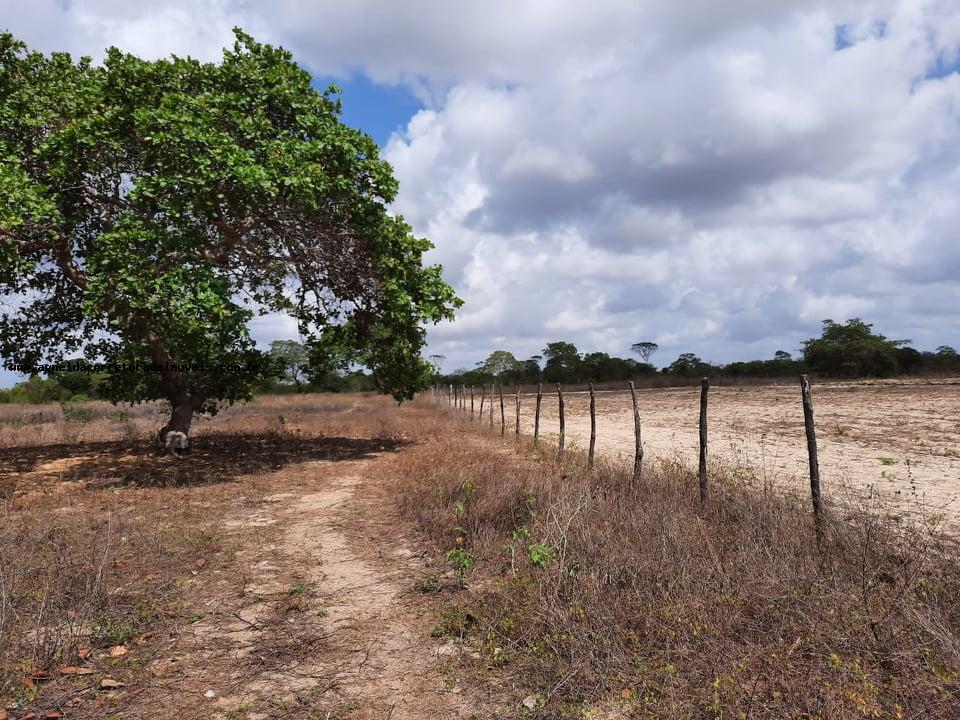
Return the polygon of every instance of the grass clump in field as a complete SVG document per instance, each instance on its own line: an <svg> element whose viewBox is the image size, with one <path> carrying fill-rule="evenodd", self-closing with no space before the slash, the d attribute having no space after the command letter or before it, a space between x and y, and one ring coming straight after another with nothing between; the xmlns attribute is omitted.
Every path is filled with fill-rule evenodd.
<svg viewBox="0 0 960 720"><path fill-rule="evenodd" d="M559 465L550 450L538 455L524 442L515 456L510 445L488 436L469 441L440 424L426 446L407 456L398 488L401 506L443 553L454 545L476 560L460 570L466 589L457 598L453 617L470 616L469 625L442 619L440 626L481 646L480 676L489 667L522 716L524 698L537 697L536 717L749 718L955 718L960 707L960 574L956 546L925 527L873 512L833 509L820 553L807 506L727 477L715 479L706 507L700 509L695 477L681 468L647 471L640 486L632 489L628 475L609 465L589 473L576 456Z"/></svg>

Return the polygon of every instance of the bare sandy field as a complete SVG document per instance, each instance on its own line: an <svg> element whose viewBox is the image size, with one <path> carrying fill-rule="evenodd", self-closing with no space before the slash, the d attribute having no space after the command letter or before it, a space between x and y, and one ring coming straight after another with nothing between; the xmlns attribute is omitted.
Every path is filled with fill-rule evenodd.
<svg viewBox="0 0 960 720"><path fill-rule="evenodd" d="M960 529L960 379L816 384L813 389L823 491L826 496L883 497L905 510L943 517L952 530ZM788 491L807 492L809 478L799 384L765 386L717 386L710 388L708 417L710 465L721 465ZM699 388L638 389L645 463L678 462L695 467L698 453ZM634 447L632 408L629 392L597 392L597 453L632 462ZM565 393L567 447L587 448L590 440L589 399L588 393ZM557 393L544 391L540 432L546 437L557 438ZM521 429L532 434L535 395L521 395ZM515 395L504 396L508 433L515 429ZM499 424L499 402L495 420Z"/></svg>

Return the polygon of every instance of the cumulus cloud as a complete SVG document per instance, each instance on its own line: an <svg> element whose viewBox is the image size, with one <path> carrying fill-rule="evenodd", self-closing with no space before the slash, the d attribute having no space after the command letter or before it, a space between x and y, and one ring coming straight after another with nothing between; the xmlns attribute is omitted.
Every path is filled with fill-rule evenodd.
<svg viewBox="0 0 960 720"><path fill-rule="evenodd" d="M536 353L551 339L571 339L584 349L622 353L641 338L661 343L661 362L687 350L719 362L793 349L825 319L863 315L890 336L911 337L919 344L959 343L960 259L960 15L953 0L668 1L648 0L442 2L198 0L137 4L115 0L7 0L0 21L38 47L96 54L108 43L151 56L175 52L215 58L234 24L293 49L302 63L319 74L362 72L378 82L407 84L425 105L384 148L402 184L396 210L437 245L431 255L466 302L456 321L431 331L431 351L447 355L449 367L470 366L494 347L508 347L520 357Z"/></svg>

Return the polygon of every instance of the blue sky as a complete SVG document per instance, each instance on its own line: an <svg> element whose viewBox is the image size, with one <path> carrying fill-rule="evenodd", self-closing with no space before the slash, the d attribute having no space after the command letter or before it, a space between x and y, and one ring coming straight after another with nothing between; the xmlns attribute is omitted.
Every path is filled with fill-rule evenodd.
<svg viewBox="0 0 960 720"><path fill-rule="evenodd" d="M793 2L677 3L673 0L557 0L548 7L534 0L444 1L174 0L138 4L123 0L4 0L0 21L37 48L99 55L109 43L151 58L173 52L214 60L239 25L259 39L283 45L325 85L329 78L343 87L344 120L371 133L394 168L401 187L393 209L436 244L427 261L443 264L445 278L465 301L455 321L430 329L428 353L446 355L445 368L471 367L497 347L528 358L554 339L572 341L582 350L623 355L635 341L652 340L662 348L652 360L663 366L685 351L715 362L768 357L818 333L823 319L864 318L889 337L909 337L921 349L960 344L960 18L955 0L800 0ZM253 324L260 343L294 334L291 323L268 317Z"/></svg>
<svg viewBox="0 0 960 720"><path fill-rule="evenodd" d="M315 75L313 86L322 91L332 84L340 88L343 105L342 119L346 124L360 129L372 136L379 145L384 146L392 134L398 131L402 131L410 120L423 105L408 88L398 85L378 84L362 73L355 73L344 78L339 78L327 75Z"/></svg>

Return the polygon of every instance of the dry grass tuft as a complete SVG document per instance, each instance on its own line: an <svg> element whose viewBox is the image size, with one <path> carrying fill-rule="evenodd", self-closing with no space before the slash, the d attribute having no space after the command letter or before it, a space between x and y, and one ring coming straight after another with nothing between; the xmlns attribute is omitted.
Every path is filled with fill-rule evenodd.
<svg viewBox="0 0 960 720"><path fill-rule="evenodd" d="M453 549L472 558L467 594L458 600L456 614L473 618L472 636L482 649L482 665L500 667L502 684L518 701L526 697L538 717L586 717L749 718L956 718L960 704L960 567L956 545L927 528L867 509L832 513L823 553L818 553L807 506L730 477L714 479L715 490L704 510L699 507L695 475L678 466L648 471L638 492L630 492L626 474L609 465L590 473L575 454L559 465L551 448L537 454L524 440L516 457L509 441L458 436L451 422L427 431L434 439L417 453L407 454L397 489L401 506L442 552Z"/></svg>

